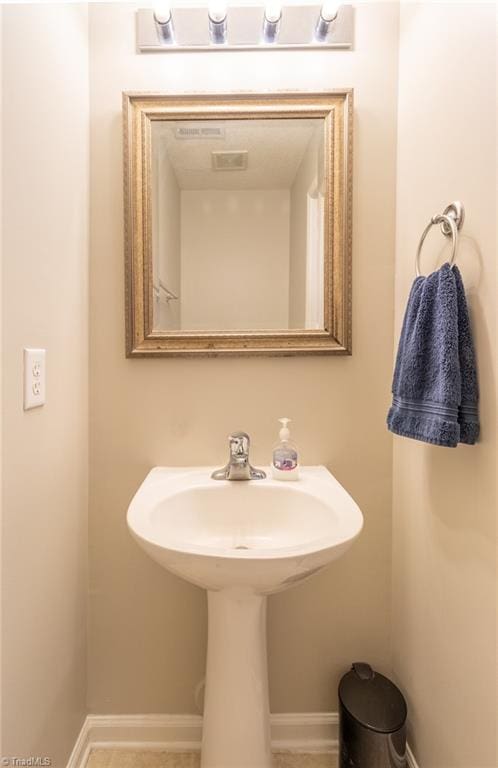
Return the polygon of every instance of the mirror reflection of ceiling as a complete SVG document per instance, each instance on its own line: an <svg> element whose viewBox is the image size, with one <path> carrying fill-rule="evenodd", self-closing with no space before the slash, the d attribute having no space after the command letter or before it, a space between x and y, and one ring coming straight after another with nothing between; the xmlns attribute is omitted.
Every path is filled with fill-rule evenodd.
<svg viewBox="0 0 498 768"><path fill-rule="evenodd" d="M209 121L154 121L152 127L152 139L154 152L167 157L174 171L180 190L221 189L225 190L290 189L308 146L313 137L323 135L324 121L320 118L305 119L243 120ZM242 170L233 169L241 166Z"/></svg>

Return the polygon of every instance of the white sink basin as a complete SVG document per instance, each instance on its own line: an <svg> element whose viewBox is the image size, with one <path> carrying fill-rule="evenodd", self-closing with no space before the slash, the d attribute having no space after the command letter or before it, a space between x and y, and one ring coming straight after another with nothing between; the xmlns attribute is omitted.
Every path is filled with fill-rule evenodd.
<svg viewBox="0 0 498 768"><path fill-rule="evenodd" d="M271 761L266 653L266 595L289 587L318 571L345 552L362 529L363 517L355 502L325 467L300 467L300 479L289 483L277 480L219 481L211 479L212 468L155 468L149 473L130 504L127 518L130 531L147 553L166 569L208 590L209 622L208 651L201 768L270 768Z"/></svg>
<svg viewBox="0 0 498 768"><path fill-rule="evenodd" d="M212 590L245 586L263 595L283 589L312 574L342 554L361 531L363 520L360 510L346 491L324 467L303 467L298 482L284 482L277 480L229 481L213 481L210 476L212 468L155 468L148 475L133 500L128 511L128 524L133 535L152 558L172 572L200 586Z"/></svg>

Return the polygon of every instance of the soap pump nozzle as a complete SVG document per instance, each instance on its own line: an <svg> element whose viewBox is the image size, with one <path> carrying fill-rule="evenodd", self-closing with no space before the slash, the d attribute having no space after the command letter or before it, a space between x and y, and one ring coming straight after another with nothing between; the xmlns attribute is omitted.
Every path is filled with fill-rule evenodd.
<svg viewBox="0 0 498 768"><path fill-rule="evenodd" d="M283 441L288 441L290 437L290 431L287 425L292 421L288 418L280 418L278 421L283 425L279 432L279 438Z"/></svg>

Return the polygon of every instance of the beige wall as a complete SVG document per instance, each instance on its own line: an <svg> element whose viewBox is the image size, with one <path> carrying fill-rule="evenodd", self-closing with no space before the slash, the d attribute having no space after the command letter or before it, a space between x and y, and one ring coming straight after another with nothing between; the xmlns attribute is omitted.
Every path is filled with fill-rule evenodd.
<svg viewBox="0 0 498 768"><path fill-rule="evenodd" d="M269 609L269 644L272 711L336 710L336 686L340 675L353 659L366 658L387 672L390 665L391 482L392 440L385 427L392 365L398 6L393 2L357 6L354 52L279 52L277 67L274 53L220 53L209 58L209 67L203 54L136 55L134 6L125 4L92 4L90 11L91 83L91 365L90 606L89 707L92 712L195 712L194 688L205 673L205 593L160 569L137 546L127 531L125 518L128 501L153 465L220 464L226 460L226 435L234 428L246 428L253 438L254 463L268 462L282 412L294 419L294 435L301 448L302 463L325 463L358 501L365 515L365 531L349 553L313 580L271 599ZM245 89L320 89L354 87L356 107L354 191L354 353L352 357L128 360L124 358L121 90L215 91Z"/></svg>
<svg viewBox="0 0 498 768"><path fill-rule="evenodd" d="M477 447L461 446L454 450L435 447L401 438L394 438L393 616L394 670L407 696L410 712L409 738L421 768L490 768L495 765L496 711L495 687L496 535L496 236L495 9L492 4L468 3L402 4L400 40L396 271L396 329L398 333L409 288L414 276L413 253L425 222L454 198L463 200L467 214L458 259L468 294L477 348L480 379L482 438ZM424 269L434 268L441 235L433 234L423 252Z"/></svg>
<svg viewBox="0 0 498 768"><path fill-rule="evenodd" d="M88 369L88 100L87 9L82 5L5 5L3 9L3 102L9 106L3 113L3 318L3 456L3 520L2 587L3 611L2 665L3 701L2 725L3 755L51 757L54 768L63 768L81 726L85 710L86 668L87 537ZM25 345L47 349L47 402L44 408L23 413L22 390L22 350Z"/></svg>
<svg viewBox="0 0 498 768"><path fill-rule="evenodd" d="M181 320L183 329L280 329L289 327L289 190L201 190L182 190L181 196Z"/></svg>

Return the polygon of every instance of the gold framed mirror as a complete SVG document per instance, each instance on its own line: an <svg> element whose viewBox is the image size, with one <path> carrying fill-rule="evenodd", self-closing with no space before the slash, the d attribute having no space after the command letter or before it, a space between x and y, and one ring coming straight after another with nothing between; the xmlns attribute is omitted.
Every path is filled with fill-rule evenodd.
<svg viewBox="0 0 498 768"><path fill-rule="evenodd" d="M123 93L126 281L126 352L128 356L351 354L352 152L353 91L347 90L314 94L301 93L206 95L186 96L140 93Z"/></svg>

